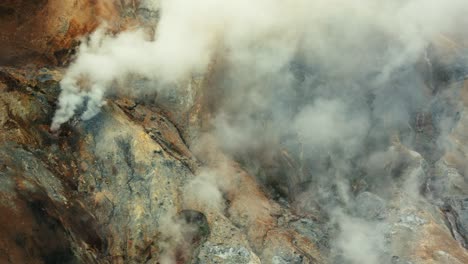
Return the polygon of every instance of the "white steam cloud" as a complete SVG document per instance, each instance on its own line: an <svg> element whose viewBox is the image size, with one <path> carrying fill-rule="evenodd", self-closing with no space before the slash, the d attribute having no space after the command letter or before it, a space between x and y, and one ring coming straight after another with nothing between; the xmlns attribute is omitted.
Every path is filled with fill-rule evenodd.
<svg viewBox="0 0 468 264"><path fill-rule="evenodd" d="M162 0L159 6L154 0L146 6L161 7L161 16L154 39L140 30L121 33L116 36L107 35L103 29L97 31L81 45L76 60L69 69L61 84L62 92L59 102L59 108L53 120L52 129L56 129L74 115L79 107L87 101L83 119L88 119L97 113L114 81L126 78L130 73L164 82L179 82L196 73L203 73L215 53L221 50L223 56L239 67L256 68L252 74L257 76L278 70L290 61L301 48L308 51L302 55L329 62L329 66L343 68L338 70L355 72L371 66L360 54L343 54L365 49L377 41L388 41L387 35L396 43L389 43L383 63L375 62L372 67L381 68L383 74L387 74L409 59L418 57L431 39L440 32L449 32L461 25L454 18L466 14L466 2L462 0L439 1L433 0L392 1L297 0L289 1L261 0L252 1L242 0L227 0L223 1L209 0L196 1L190 0Z"/></svg>

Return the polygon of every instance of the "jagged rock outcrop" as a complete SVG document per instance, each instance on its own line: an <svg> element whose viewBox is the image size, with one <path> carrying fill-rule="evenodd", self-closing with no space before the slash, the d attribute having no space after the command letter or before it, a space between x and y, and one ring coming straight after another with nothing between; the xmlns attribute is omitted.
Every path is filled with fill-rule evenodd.
<svg viewBox="0 0 468 264"><path fill-rule="evenodd" d="M62 1L58 0L40 0L36 1L26 0L9 0L0 2L0 41L0 64L23 65L30 63L37 65L53 65L66 63L72 47L76 45L79 38L95 29L103 20L116 30L121 30L129 26L136 21L136 6L138 1L133 0L123 1L103 0L99 1L85 0Z"/></svg>

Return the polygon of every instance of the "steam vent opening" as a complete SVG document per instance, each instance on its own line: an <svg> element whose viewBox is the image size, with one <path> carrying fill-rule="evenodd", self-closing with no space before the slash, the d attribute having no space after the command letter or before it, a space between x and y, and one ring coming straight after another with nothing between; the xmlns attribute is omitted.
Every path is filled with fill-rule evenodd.
<svg viewBox="0 0 468 264"><path fill-rule="evenodd" d="M468 264L468 2L464 0L292 0L286 1L264 0L3 0L0 5L0 263L76 264L80 263L239 264Z"/></svg>

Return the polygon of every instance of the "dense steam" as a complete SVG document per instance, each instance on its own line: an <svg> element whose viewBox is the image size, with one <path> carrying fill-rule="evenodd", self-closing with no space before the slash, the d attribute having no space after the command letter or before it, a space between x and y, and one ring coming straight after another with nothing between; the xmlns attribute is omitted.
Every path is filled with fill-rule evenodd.
<svg viewBox="0 0 468 264"><path fill-rule="evenodd" d="M230 71L233 79L242 76L244 81L249 83L249 90L254 90L258 86L265 86L258 81L269 81L263 78L280 72L276 86L288 85L292 77L287 69L292 61L299 58L308 64L319 65L330 76L338 74L337 78L362 77L367 74L375 74L376 80L384 81L398 68L414 61L422 55L429 42L442 33L451 33L465 24L457 18L462 18L467 8L464 0L437 1L433 0L393 1L345 1L341 0L325 1L311 1L307 0L283 1L260 0L256 1L175 0L161 2L161 18L154 38L140 30L122 33L116 36L106 35L104 30L99 30L80 46L76 62L71 66L62 83L63 92L60 99L60 105L53 122L53 129L57 128L72 117L78 107L87 101L87 110L82 117L87 120L97 112L103 101L103 95L115 86L115 81L124 79L131 73L162 82L182 82L195 73L204 73L214 54L225 57L234 69ZM262 101L264 96L251 91L251 100Z"/></svg>
<svg viewBox="0 0 468 264"><path fill-rule="evenodd" d="M442 77L433 75L440 63L434 51L436 47L445 50L455 49L452 38L464 38L467 26L468 2L464 0L360 0L293 0L289 1L267 0L162 0L159 6L154 0L150 6L161 7L161 16L154 36L142 29L111 36L103 28L95 32L80 47L75 61L69 68L61 84L62 91L51 129L57 129L84 107L81 117L84 121L98 113L107 95L115 92L136 93L125 81L136 77L151 81L143 90L174 89L186 85L193 76L213 73L216 92L211 98L215 103L212 134L226 152L241 162L265 183L306 210L312 210L317 203L343 230L336 238L335 249L350 263L382 263L377 252L383 247L383 236L374 220L349 215L355 196L362 191L376 192L384 199L392 199L392 188L399 188L413 197L418 193L424 173L419 156L406 148L421 150L428 161L436 161L446 146L445 140L454 123L454 105L445 105L443 86L455 76ZM193 188L208 186L207 193L220 200L221 194L208 173L189 185L188 194L196 193ZM421 142L418 130L426 121L430 115L431 131L435 142ZM410 175L408 179L397 179L401 175ZM365 187L355 187L364 181ZM211 197L201 197L209 202Z"/></svg>

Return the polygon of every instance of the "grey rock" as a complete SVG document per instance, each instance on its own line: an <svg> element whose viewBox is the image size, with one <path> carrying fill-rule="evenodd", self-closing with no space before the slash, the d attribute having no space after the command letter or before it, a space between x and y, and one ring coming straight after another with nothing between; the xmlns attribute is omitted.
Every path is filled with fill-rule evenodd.
<svg viewBox="0 0 468 264"><path fill-rule="evenodd" d="M386 212L386 203L383 199L376 195L372 193L368 192L362 192L355 198L354 214L359 217L370 220L381 220L385 218Z"/></svg>
<svg viewBox="0 0 468 264"><path fill-rule="evenodd" d="M272 259L271 263L274 264L300 264L305 263L304 261L304 257L300 255L294 255L290 256L274 256Z"/></svg>
<svg viewBox="0 0 468 264"><path fill-rule="evenodd" d="M443 207L443 209L447 218L448 224L454 237L463 247L468 248L468 197L464 196L465 197L454 197L446 198Z"/></svg>
<svg viewBox="0 0 468 264"><path fill-rule="evenodd" d="M201 246L201 247L197 262L197 264L213 264L217 263L230 264L241 264L256 263L260 263L257 257L250 251L246 248L242 246L234 246L222 244L213 244L208 242Z"/></svg>
<svg viewBox="0 0 468 264"><path fill-rule="evenodd" d="M322 223L319 223L311 219L303 218L296 221L291 222L290 225L292 227L299 233L309 239L321 248L325 249L329 248L329 241L328 232L330 228Z"/></svg>

